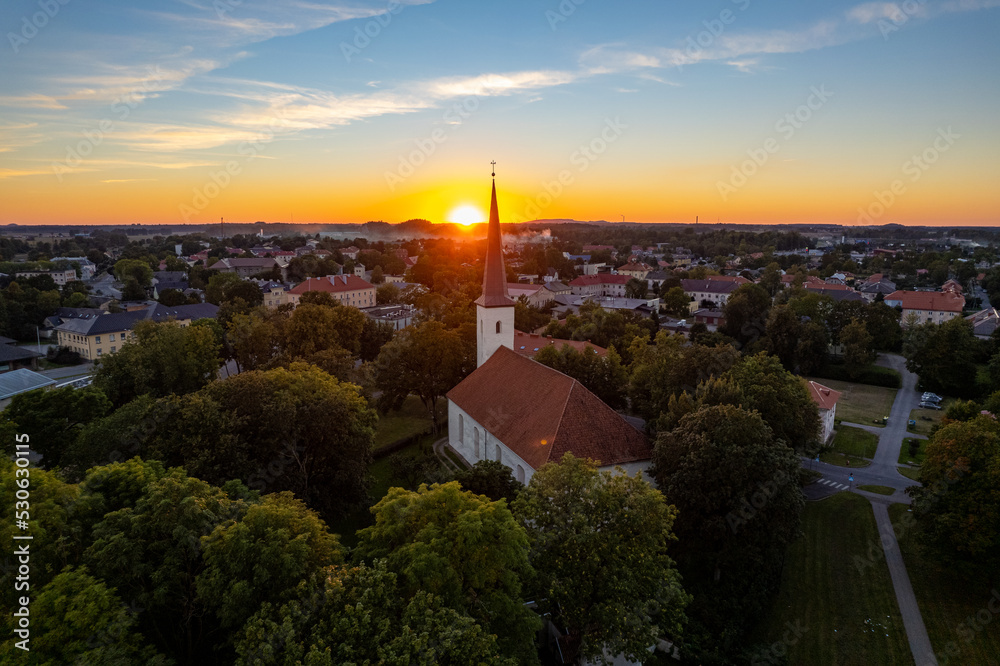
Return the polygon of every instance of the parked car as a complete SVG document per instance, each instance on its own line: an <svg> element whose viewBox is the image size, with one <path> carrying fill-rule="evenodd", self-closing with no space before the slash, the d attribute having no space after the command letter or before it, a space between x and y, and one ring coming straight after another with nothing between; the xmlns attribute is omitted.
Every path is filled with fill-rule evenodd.
<svg viewBox="0 0 1000 666"><path fill-rule="evenodd" d="M923 393L921 400L923 402L931 402L938 403L942 402L943 398L937 394L931 393Z"/></svg>
<svg viewBox="0 0 1000 666"><path fill-rule="evenodd" d="M930 402L924 401L919 404L920 408L928 409L941 410L942 408L940 405L934 402Z"/></svg>

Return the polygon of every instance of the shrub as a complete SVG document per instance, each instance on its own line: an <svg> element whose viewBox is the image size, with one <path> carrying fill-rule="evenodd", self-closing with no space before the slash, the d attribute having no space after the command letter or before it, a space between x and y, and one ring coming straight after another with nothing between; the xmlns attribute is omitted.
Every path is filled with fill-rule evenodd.
<svg viewBox="0 0 1000 666"><path fill-rule="evenodd" d="M855 377L850 377L845 365L830 362L814 373L817 378L837 380L898 389L902 386L901 376L897 371L879 366L871 365L858 371Z"/></svg>

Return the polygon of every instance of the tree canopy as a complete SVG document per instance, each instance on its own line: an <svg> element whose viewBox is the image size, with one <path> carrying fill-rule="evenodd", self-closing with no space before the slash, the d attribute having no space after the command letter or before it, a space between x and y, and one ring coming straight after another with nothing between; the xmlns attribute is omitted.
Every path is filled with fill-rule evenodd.
<svg viewBox="0 0 1000 666"><path fill-rule="evenodd" d="M638 474L634 477L598 471L594 462L565 455L559 463L549 463L537 470L512 507L527 531L536 575L533 587L540 605L569 634L569 650L589 659L602 659L605 652L639 661L648 656L646 651L661 635L678 635L687 598L668 550L677 513L660 492L650 487Z"/></svg>

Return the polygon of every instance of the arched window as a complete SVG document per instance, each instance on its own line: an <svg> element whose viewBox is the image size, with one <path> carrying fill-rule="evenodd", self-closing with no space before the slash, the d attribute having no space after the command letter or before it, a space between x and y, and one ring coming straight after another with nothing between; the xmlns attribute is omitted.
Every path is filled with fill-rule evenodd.
<svg viewBox="0 0 1000 666"><path fill-rule="evenodd" d="M464 415L459 414L458 419L458 440L460 443L464 443Z"/></svg>
<svg viewBox="0 0 1000 666"><path fill-rule="evenodd" d="M516 468L516 477L518 481L523 484L525 481L525 470L519 463Z"/></svg>
<svg viewBox="0 0 1000 666"><path fill-rule="evenodd" d="M474 428L474 455L478 460L480 456L480 443L479 432L477 428Z"/></svg>
<svg viewBox="0 0 1000 666"><path fill-rule="evenodd" d="M495 446L495 459L497 462L501 462L501 447L499 443L498 442Z"/></svg>
<svg viewBox="0 0 1000 666"><path fill-rule="evenodd" d="M502 322L498 321L496 323L496 333L499 334L501 333L501 323Z"/></svg>

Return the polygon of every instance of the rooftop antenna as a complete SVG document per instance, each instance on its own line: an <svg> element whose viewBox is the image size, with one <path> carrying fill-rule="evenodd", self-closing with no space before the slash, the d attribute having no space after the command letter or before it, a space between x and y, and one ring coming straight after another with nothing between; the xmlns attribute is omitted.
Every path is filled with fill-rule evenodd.
<svg viewBox="0 0 1000 666"><path fill-rule="evenodd" d="M222 240L225 240L224 225L224 218L220 217L221 232L221 236Z"/></svg>

